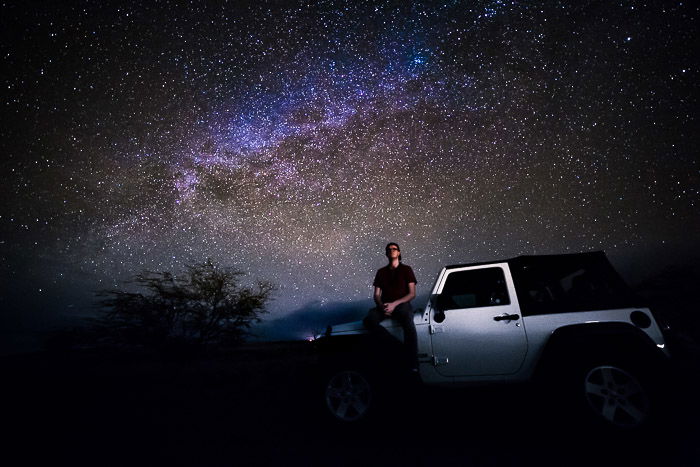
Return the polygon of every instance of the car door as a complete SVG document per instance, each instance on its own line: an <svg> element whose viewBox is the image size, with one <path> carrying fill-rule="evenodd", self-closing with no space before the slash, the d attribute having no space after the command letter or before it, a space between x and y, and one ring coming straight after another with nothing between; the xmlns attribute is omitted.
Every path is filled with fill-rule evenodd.
<svg viewBox="0 0 700 467"><path fill-rule="evenodd" d="M431 299L431 322L430 329L434 364L441 375L455 377L485 375L502 375L515 373L523 362L527 349L527 340L507 263L449 269Z"/></svg>

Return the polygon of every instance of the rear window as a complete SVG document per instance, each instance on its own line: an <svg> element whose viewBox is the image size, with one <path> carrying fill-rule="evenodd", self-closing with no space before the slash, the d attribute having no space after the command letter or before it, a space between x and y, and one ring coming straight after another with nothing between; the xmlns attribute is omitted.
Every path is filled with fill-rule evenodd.
<svg viewBox="0 0 700 467"><path fill-rule="evenodd" d="M583 256L579 257L533 258L514 262L512 269L521 310L524 315L560 313L630 307L638 305L638 300L604 256Z"/></svg>

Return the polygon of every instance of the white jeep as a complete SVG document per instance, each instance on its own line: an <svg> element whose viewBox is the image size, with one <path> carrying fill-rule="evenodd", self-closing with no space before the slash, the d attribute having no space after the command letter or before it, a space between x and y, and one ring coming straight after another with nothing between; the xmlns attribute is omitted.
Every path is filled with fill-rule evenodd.
<svg viewBox="0 0 700 467"><path fill-rule="evenodd" d="M414 317L418 338L419 382L424 385L445 386L543 382L543 388L566 390L595 418L614 427L638 427L644 425L655 412L655 382L669 355L661 330L650 310L633 294L602 252L521 257L506 260L473 264L446 266L438 275L425 308L416 312ZM377 383L402 377L398 357L401 351L402 329L389 318L381 323L397 338L394 349L381 345L365 330L361 321L332 326L316 342L324 373L324 402L333 417L343 422L364 420L376 404Z"/></svg>

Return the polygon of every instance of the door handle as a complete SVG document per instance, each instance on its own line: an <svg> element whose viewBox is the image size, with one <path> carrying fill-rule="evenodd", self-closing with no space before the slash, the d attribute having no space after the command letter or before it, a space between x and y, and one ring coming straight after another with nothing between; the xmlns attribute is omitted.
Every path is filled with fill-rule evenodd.
<svg viewBox="0 0 700 467"><path fill-rule="evenodd" d="M517 314L504 314L506 315L497 316L493 318L496 321L501 321L505 320L509 321L513 320L517 320L521 317Z"/></svg>

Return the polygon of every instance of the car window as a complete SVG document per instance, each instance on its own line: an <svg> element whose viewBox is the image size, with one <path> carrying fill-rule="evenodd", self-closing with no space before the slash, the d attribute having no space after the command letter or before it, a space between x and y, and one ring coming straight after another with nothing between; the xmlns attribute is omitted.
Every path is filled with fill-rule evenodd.
<svg viewBox="0 0 700 467"><path fill-rule="evenodd" d="M589 258L565 258L568 260L534 262L512 268L520 306L523 315L548 314L618 308L628 306L636 302L625 285L607 262L593 260Z"/></svg>
<svg viewBox="0 0 700 467"><path fill-rule="evenodd" d="M441 294L441 300L445 309L455 309L509 305L510 301L506 285L503 269L498 267L458 271L449 273Z"/></svg>

